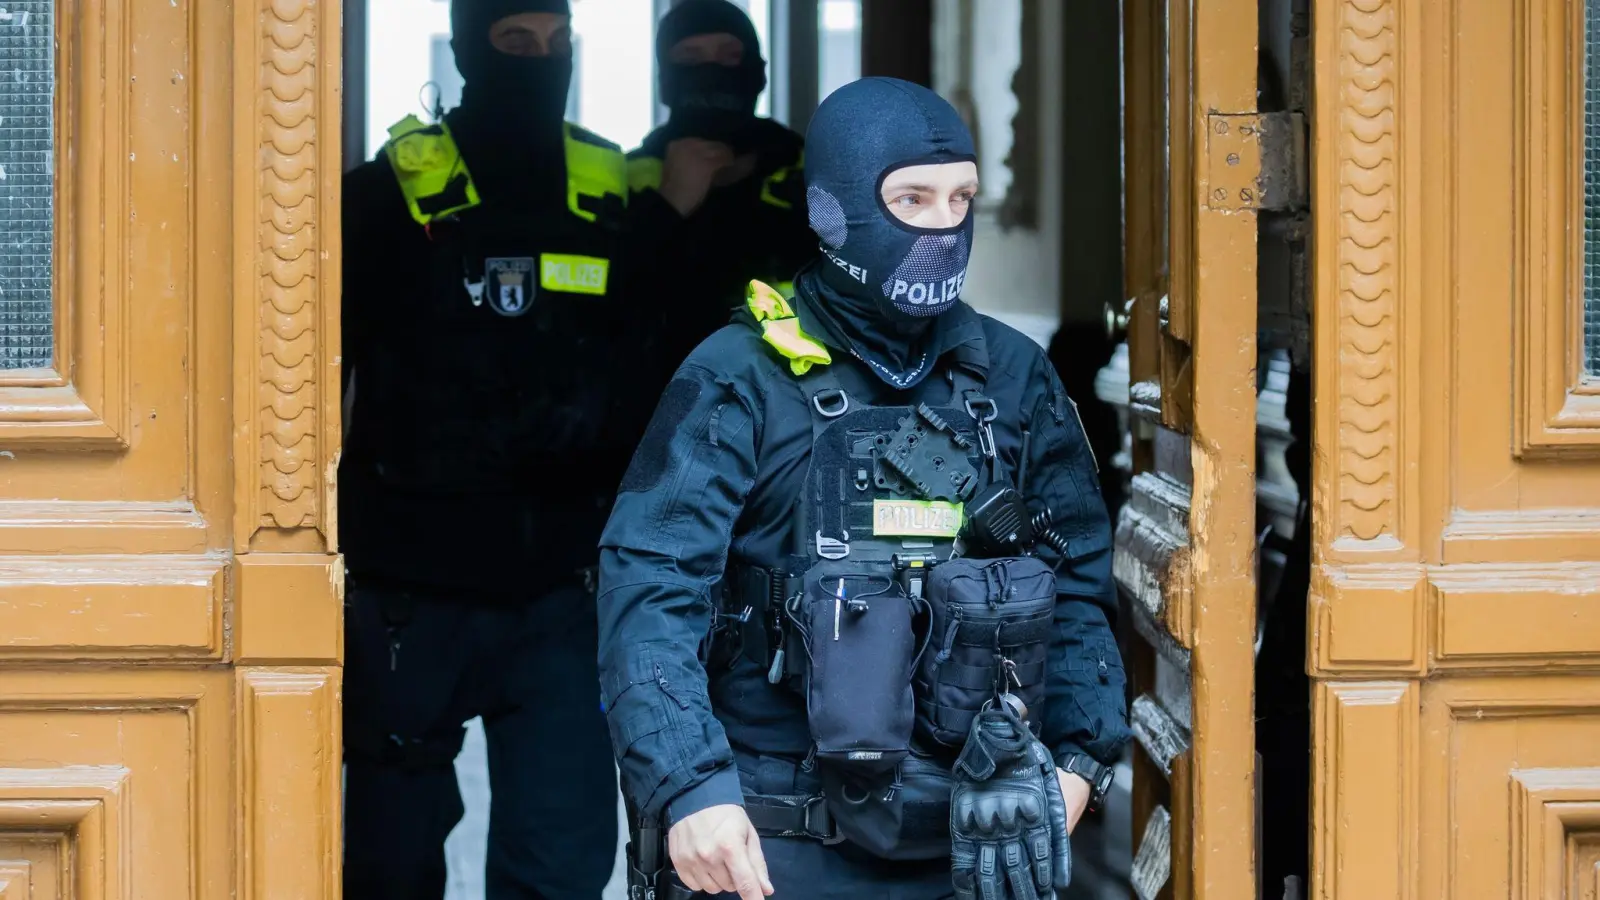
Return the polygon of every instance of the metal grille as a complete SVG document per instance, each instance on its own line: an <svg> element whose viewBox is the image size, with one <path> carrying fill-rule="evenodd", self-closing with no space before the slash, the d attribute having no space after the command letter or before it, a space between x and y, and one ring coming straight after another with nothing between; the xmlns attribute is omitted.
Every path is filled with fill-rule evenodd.
<svg viewBox="0 0 1600 900"><path fill-rule="evenodd" d="M1585 370L1588 375L1600 375L1600 15L1596 15L1594 2L1585 3L1586 11L1584 108L1584 250L1583 335Z"/></svg>
<svg viewBox="0 0 1600 900"><path fill-rule="evenodd" d="M0 370L45 367L52 364L53 136L53 103L55 86L53 0L0 0Z"/></svg>

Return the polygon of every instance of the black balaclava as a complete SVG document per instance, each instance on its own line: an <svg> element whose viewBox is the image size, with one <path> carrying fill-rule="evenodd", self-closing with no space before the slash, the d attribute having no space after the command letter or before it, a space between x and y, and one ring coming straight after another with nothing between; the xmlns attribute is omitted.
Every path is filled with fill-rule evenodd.
<svg viewBox="0 0 1600 900"><path fill-rule="evenodd" d="M661 100L672 112L667 128L671 138L695 137L727 143L740 154L756 149L761 131L756 126L755 108L766 83L765 65L756 31L746 12L727 0L681 0L660 21L655 38ZM741 64L732 67L717 63L677 64L670 62L670 51L679 41L704 34L730 34L740 41L744 50Z"/></svg>
<svg viewBox="0 0 1600 900"><path fill-rule="evenodd" d="M956 226L940 229L919 228L900 221L883 203L880 192L885 176L902 167L976 160L973 143L965 123L948 103L928 88L896 79L874 77L853 82L830 94L813 115L807 133L805 174L810 225L820 238L825 258L802 274L802 284L817 297L817 315L889 384L904 389L917 384L933 368L931 323L959 301L972 244L973 218L971 212Z"/></svg>
<svg viewBox="0 0 1600 900"><path fill-rule="evenodd" d="M537 12L571 15L568 0L451 0L452 47L458 69L464 80L461 109L490 132L545 141L560 138L574 62L567 56L519 57L496 51L490 40L490 28L498 21L514 14Z"/></svg>

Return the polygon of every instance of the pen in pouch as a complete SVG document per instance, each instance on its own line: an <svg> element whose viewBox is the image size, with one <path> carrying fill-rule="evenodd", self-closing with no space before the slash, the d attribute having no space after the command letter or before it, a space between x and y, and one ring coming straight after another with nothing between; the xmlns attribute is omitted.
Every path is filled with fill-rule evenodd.
<svg viewBox="0 0 1600 900"><path fill-rule="evenodd" d="M833 639L837 642L840 638L840 622L841 610L845 596L844 579L842 576L839 580L835 595Z"/></svg>

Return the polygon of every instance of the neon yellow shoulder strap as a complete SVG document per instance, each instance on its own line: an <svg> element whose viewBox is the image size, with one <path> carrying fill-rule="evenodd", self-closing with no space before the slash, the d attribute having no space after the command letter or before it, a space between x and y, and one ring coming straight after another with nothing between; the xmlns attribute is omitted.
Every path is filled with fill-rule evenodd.
<svg viewBox="0 0 1600 900"><path fill-rule="evenodd" d="M831 354L825 346L802 331L800 323L788 301L778 291L762 282L753 280L748 284L746 305L760 327L763 340L788 359L793 375L805 375L814 365L831 365Z"/></svg>
<svg viewBox="0 0 1600 900"><path fill-rule="evenodd" d="M423 225L479 205L481 199L470 172L446 123L427 125L410 114L388 130L390 137L384 148L413 219ZM595 222L609 195L619 204L626 204L627 188L626 160L621 150L578 126L567 123L564 132L564 146L567 169L567 191L569 211L586 221Z"/></svg>
<svg viewBox="0 0 1600 900"><path fill-rule="evenodd" d="M619 147L572 123L566 123L564 133L565 158L567 167L568 207L573 214L587 221L596 222L598 212L606 206L606 197L615 197L614 204L626 204L629 182L626 157Z"/></svg>
<svg viewBox="0 0 1600 900"><path fill-rule="evenodd" d="M425 125L414 115L409 115L388 129L390 139L385 145L385 151L413 219L425 226L438 219L478 205L480 198L470 173L446 124Z"/></svg>

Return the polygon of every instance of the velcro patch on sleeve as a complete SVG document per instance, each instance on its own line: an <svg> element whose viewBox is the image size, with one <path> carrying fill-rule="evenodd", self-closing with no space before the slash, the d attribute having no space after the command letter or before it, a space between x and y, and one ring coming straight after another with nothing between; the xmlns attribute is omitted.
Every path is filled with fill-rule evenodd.
<svg viewBox="0 0 1600 900"><path fill-rule="evenodd" d="M620 486L621 492L647 492L657 487L665 475L671 458L671 443L678 428L687 418L700 398L703 386L697 380L676 376L666 388L647 429L636 451Z"/></svg>

